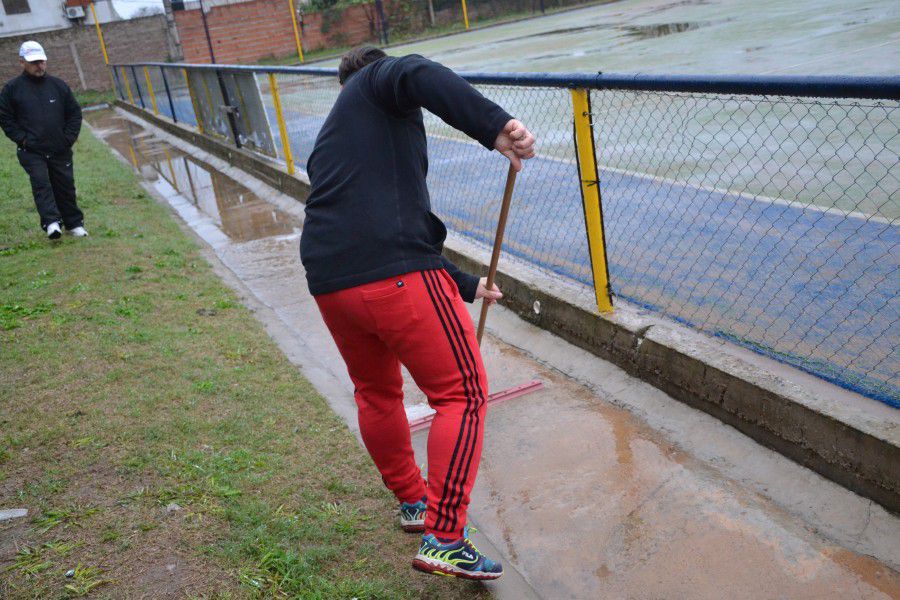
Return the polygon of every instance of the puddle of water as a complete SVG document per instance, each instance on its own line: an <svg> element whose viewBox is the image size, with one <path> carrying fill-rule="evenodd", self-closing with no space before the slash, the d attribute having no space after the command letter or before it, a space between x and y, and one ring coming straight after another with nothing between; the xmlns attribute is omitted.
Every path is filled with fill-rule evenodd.
<svg viewBox="0 0 900 600"><path fill-rule="evenodd" d="M516 43L525 38L539 38L573 34L579 34L591 31L612 30L624 33L629 39L640 40L652 39L693 30L706 26L710 24L705 22L676 22L672 23L650 24L603 23L555 29L498 41L497 43L511 42ZM446 54L467 50L467 48L459 48L445 53Z"/></svg>
<svg viewBox="0 0 900 600"><path fill-rule="evenodd" d="M241 184L204 163L157 138L134 122L119 116L110 110L92 112L84 116L100 137L131 163L144 179L153 183L163 195L180 194L217 223L224 233L234 241L242 242L299 232L299 224L296 219L277 209Z"/></svg>
<svg viewBox="0 0 900 600"><path fill-rule="evenodd" d="M619 29L625 32L629 36L641 40L657 38L669 35L694 30L706 24L700 23L681 22L683 23L652 24L650 25L636 25L620 26Z"/></svg>

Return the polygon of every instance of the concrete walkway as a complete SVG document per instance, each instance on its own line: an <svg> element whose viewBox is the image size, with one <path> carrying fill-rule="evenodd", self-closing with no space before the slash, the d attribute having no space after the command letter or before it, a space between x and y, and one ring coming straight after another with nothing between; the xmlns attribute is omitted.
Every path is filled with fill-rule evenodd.
<svg viewBox="0 0 900 600"><path fill-rule="evenodd" d="M500 598L588 598L900 598L900 518L762 447L704 413L689 408L648 385L500 309L492 310L483 351L493 392L537 378L545 382L544 390L494 406L488 412L483 459L470 515L482 532L480 544L503 560L509 572L493 589ZM99 114L89 118L96 132L139 168L153 193L170 204L183 222L205 242L208 258L226 282L238 291L276 341L355 431L356 424L351 387L341 360L306 289L297 249L303 206L219 161L157 131L154 138L123 115L114 119ZM424 400L410 384L406 403L414 413ZM427 433L414 435L421 463Z"/></svg>

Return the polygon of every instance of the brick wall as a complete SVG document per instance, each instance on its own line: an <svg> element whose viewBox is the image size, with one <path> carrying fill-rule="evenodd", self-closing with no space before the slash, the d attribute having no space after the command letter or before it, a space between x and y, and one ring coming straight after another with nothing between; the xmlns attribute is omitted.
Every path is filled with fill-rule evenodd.
<svg viewBox="0 0 900 600"><path fill-rule="evenodd" d="M70 28L47 32L0 38L0 79L4 82L20 73L21 69L18 63L18 49L22 42L28 39L36 40L43 45L48 57L48 72L66 81L73 90L105 90L111 87L110 79L104 61L94 26L77 25ZM114 63L161 61L167 60L165 18L161 14L149 17L106 23L102 25L110 61Z"/></svg>
<svg viewBox="0 0 900 600"><path fill-rule="evenodd" d="M287 3L282 0L253 0L249 2L213 7L206 16L217 63L250 63L262 58L285 56L296 52L292 21ZM375 39L374 23L375 19L373 5L355 5L342 10L304 14L302 18L303 50L309 51L325 47L353 45ZM210 62L210 56L199 9L174 12L186 62Z"/></svg>

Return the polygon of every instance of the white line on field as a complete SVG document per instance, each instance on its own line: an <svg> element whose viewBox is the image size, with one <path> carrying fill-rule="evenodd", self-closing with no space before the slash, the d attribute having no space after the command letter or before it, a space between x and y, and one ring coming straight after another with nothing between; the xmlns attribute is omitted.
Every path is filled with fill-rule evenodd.
<svg viewBox="0 0 900 600"><path fill-rule="evenodd" d="M632 171L598 163L598 169L605 170L658 182L701 190L726 195L735 196L754 201L787 206L803 210L807 209L843 217L850 217L890 225L896 225L896 219L892 219L859 211L845 211L840 209L761 195L749 195L745 192L736 191L725 188L691 184L667 177ZM438 134L428 133L429 137L481 147L479 143ZM551 157L545 157L545 160L550 160L574 166L578 164L574 160Z"/></svg>
<svg viewBox="0 0 900 600"><path fill-rule="evenodd" d="M828 59L837 54L853 54L872 49L896 43L899 40L890 40L879 44L877 44L861 48L848 52L841 50L829 53L810 60L783 67L761 72L760 74L763 75L771 74L791 69L796 67L808 65Z"/></svg>

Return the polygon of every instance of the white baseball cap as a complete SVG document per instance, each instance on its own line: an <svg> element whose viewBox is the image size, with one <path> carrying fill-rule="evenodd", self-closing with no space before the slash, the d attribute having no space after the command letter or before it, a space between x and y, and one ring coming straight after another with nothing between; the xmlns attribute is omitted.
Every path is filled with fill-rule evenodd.
<svg viewBox="0 0 900 600"><path fill-rule="evenodd" d="M19 52L19 56L28 62L41 61L46 61L47 59L46 55L42 46L35 41L29 41L24 42L20 47Z"/></svg>

